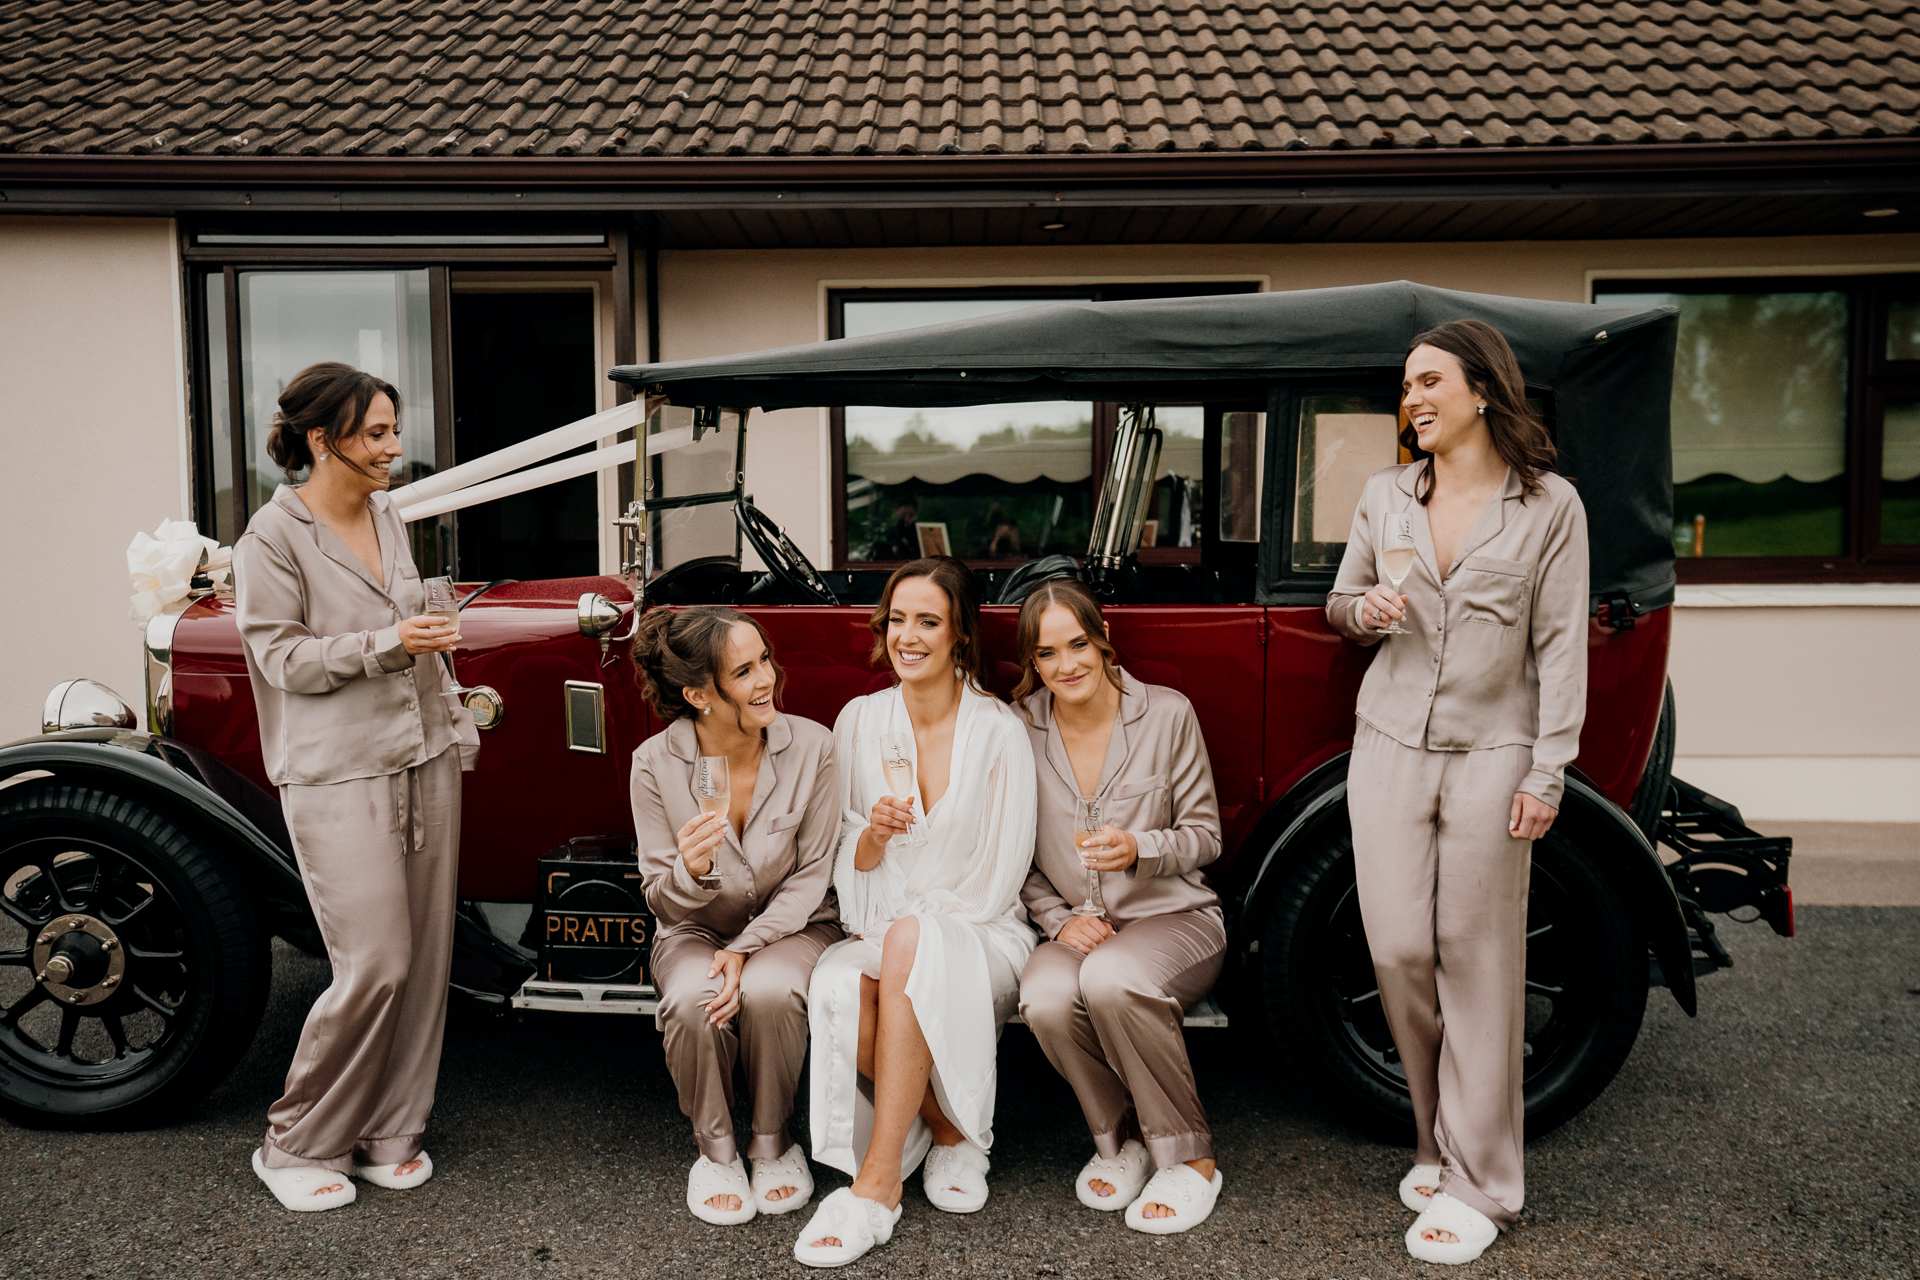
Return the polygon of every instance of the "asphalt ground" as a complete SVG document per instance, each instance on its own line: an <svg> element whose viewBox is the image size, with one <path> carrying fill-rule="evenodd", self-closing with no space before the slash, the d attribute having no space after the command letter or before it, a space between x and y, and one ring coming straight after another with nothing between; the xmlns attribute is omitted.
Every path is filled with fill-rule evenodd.
<svg viewBox="0 0 1920 1280"><path fill-rule="evenodd" d="M1004 1044L991 1202L981 1214L956 1218L931 1209L914 1181L895 1241L845 1272L850 1276L1162 1276L1374 1278L1426 1275L1569 1277L1895 1277L1915 1275L1920 1237L1920 908L1807 907L1793 941L1756 926L1722 926L1737 966L1702 981L1700 1017L1688 1020L1664 991L1651 991L1643 1033L1622 1074L1592 1108L1528 1148L1529 1202L1521 1225L1464 1273L1411 1262L1400 1243L1410 1219L1393 1193L1411 1152L1359 1137L1271 1064L1256 1038L1238 1030L1191 1030L1189 1039L1227 1182L1214 1218L1188 1235L1151 1239L1076 1204L1070 1180L1091 1149L1074 1101L1022 1028L1009 1028ZM315 1216L283 1212L247 1168L309 1004L326 982L326 965L277 944L273 999L255 1046L230 1079L177 1125L139 1132L67 1133L0 1126L0 1276L52 1280L87 1277L718 1277L807 1274L789 1256L803 1217L762 1218L739 1228L710 1228L684 1210L684 1176L694 1154L649 1018L550 1014L504 1015L456 1002L430 1141L438 1176L412 1193L362 1187L356 1206ZM847 1180L815 1166L822 1194Z"/></svg>

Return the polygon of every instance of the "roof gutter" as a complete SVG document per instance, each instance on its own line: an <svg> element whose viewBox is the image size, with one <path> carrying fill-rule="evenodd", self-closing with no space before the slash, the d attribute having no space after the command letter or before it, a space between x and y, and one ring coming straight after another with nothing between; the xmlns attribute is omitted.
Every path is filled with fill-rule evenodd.
<svg viewBox="0 0 1920 1280"><path fill-rule="evenodd" d="M713 191L787 187L815 191L954 186L1029 188L1038 185L1106 187L1181 182L1283 187L1305 183L1436 179L1455 182L1597 177L1650 180L1702 174L1758 177L1850 173L1885 177L1920 167L1920 138L1747 143L1175 153L814 157L547 157L449 158L0 154L0 187L352 189L570 189L596 192Z"/></svg>

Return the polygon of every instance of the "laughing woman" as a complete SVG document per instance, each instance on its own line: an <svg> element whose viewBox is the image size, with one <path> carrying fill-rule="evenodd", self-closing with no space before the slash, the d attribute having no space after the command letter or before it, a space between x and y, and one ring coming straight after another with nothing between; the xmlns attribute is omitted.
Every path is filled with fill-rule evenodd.
<svg viewBox="0 0 1920 1280"><path fill-rule="evenodd" d="M1153 1235L1185 1232L1209 1216L1223 1183L1183 1038L1184 1011L1205 997L1222 969L1226 941L1220 900L1200 874L1221 852L1219 813L1208 755L1191 703L1176 690L1140 682L1118 667L1097 600L1080 582L1055 580L1038 587L1023 603L1016 632L1023 678L1015 693L1028 718L1040 789L1036 864L1022 895L1033 921L1048 938L1030 957L1021 981L1021 1013L1049 1059L1074 1088L1094 1137L1096 1154L1076 1178L1076 1197L1091 1209L1126 1210L1127 1226ZM1076 849L1074 839L1082 800L1100 801L1099 827Z"/></svg>
<svg viewBox="0 0 1920 1280"><path fill-rule="evenodd" d="M979 610L971 572L958 560L935 556L896 570L871 618L875 662L887 658L899 683L847 704L834 730L843 820L834 877L848 938L816 968L808 1007L812 1031L811 1115L815 1158L855 1176L853 1185L829 1195L795 1244L795 1258L809 1266L839 1266L889 1240L902 1211L903 1179L925 1158L925 1193L937 1208L964 1214L984 1207L994 1111L997 1035L1017 1003L1018 975L1034 944L1018 898L1034 852L1035 772L1023 724L1008 707L983 690Z"/></svg>
<svg viewBox="0 0 1920 1280"><path fill-rule="evenodd" d="M1421 1214L1405 1236L1408 1252L1425 1262L1471 1262L1516 1219L1524 1200L1522 1157L1526 926L1532 842L1548 833L1562 800L1565 768L1576 757L1587 700L1588 548L1584 509L1571 484L1553 472L1555 446L1529 405L1518 361L1500 332L1477 320L1447 321L1414 339L1405 362L1403 443L1426 456L1373 474L1366 482L1326 614L1332 626L1362 646L1380 645L1360 687L1348 793L1359 902L1382 1003L1408 1082L1416 1128L1416 1163L1400 1185L1401 1201ZM1387 585L1385 568L1397 548L1405 595Z"/></svg>
<svg viewBox="0 0 1920 1280"><path fill-rule="evenodd" d="M686 1203L693 1215L720 1226L798 1210L811 1198L813 1184L805 1153L786 1129L807 1047L806 993L815 962L841 935L831 891L833 849L840 822L831 737L822 725L778 711L774 702L785 680L762 628L731 608L704 607L681 610L656 609L642 618L632 644L644 691L666 728L635 751L631 787L644 895L659 924L650 959L667 1064L701 1153L689 1174ZM735 1058L742 1059L752 1098L751 1179L743 1166L731 1116ZM694 783L703 759L724 758L730 798L723 812L704 813Z"/></svg>

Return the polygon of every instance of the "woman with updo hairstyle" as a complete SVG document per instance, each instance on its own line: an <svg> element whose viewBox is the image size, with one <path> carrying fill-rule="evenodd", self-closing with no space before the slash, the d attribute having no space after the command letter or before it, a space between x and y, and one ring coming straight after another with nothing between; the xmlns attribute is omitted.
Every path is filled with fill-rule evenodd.
<svg viewBox="0 0 1920 1280"><path fill-rule="evenodd" d="M1026 717L1038 778L1036 862L1021 895L1029 916L1044 937L1022 972L1021 1014L1050 1061L1075 1090L1097 1151L1074 1180L1077 1200L1096 1211L1124 1210L1127 1226L1152 1235L1185 1232L1209 1217L1223 1183L1183 1037L1184 1013L1208 994L1222 969L1226 944L1221 900L1201 875L1223 848L1219 812L1207 748L1191 703L1177 690L1140 681L1119 666L1100 605L1077 580L1052 580L1037 586L1022 604L1015 635L1022 673L1014 698ZM1076 808L1083 798L1101 802L1100 825L1076 844Z"/></svg>
<svg viewBox="0 0 1920 1280"><path fill-rule="evenodd" d="M237 622L256 706L265 770L278 789L298 865L331 963L331 984L313 1005L253 1169L286 1208L321 1211L354 1202L354 1177L391 1190L417 1187L433 1174L421 1138L434 1100L448 988L460 833L461 775L478 753L478 731L452 691L441 655L459 641L456 627L426 612L426 596L403 523L385 491L400 457L400 396L389 383L343 363L320 363L298 372L281 393L267 448L290 478L251 519L233 554Z"/></svg>
<svg viewBox="0 0 1920 1280"><path fill-rule="evenodd" d="M811 1116L815 1159L855 1176L853 1184L829 1195L794 1245L796 1259L811 1266L842 1266L889 1239L902 1211L903 1180L924 1160L925 1195L936 1208L955 1213L978 1212L987 1200L999 1032L1017 1004L1019 972L1034 944L1018 896L1034 854L1034 764L1023 726L1011 709L981 687L985 659L973 573L956 558L934 557L911 562L893 573L870 620L874 662L891 666L895 686L848 702L833 731L842 815L834 878L844 925L851 935L816 968L809 1004L812 1027Z"/></svg>
<svg viewBox="0 0 1920 1280"><path fill-rule="evenodd" d="M689 1175L685 1203L694 1216L718 1226L745 1223L760 1213L785 1214L805 1206L814 1188L806 1154L787 1130L807 1046L807 993L814 964L841 935L832 889L833 853L840 821L832 738L823 726L777 709L785 677L758 622L723 606L680 609L657 608L640 618L631 651L642 690L666 729L644 742L632 756L631 795L644 893L658 924L650 958L666 1061L699 1153ZM731 784L725 811L703 813L695 785L703 757L724 759ZM742 1153L732 1122L735 1059L742 1063L752 1102L752 1134Z"/></svg>

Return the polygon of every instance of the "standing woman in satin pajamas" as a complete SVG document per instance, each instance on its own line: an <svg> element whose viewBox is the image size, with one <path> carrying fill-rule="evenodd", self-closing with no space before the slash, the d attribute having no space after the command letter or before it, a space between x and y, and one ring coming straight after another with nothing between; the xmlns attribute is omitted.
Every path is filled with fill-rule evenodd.
<svg viewBox="0 0 1920 1280"><path fill-rule="evenodd" d="M1049 1059L1073 1087L1093 1134L1097 1152L1075 1179L1076 1196L1088 1208L1126 1211L1127 1226L1153 1235L1183 1232L1207 1219L1223 1184L1183 1037L1184 1012L1207 994L1221 971L1226 943L1220 900L1200 874L1222 851L1218 806L1207 750L1190 702L1175 689L1141 683L1117 665L1100 607L1087 587L1068 580L1042 583L1023 602L1015 634L1023 675L1014 696L1028 723L1038 779L1036 863L1021 896L1032 921L1047 938L1030 956L1021 979L1021 1014ZM1103 825L1079 850L1073 846L1077 799L1101 798ZM1073 913L1088 895L1089 873L1098 874L1104 917Z"/></svg>
<svg viewBox="0 0 1920 1280"><path fill-rule="evenodd" d="M1416 1121L1416 1163L1399 1186L1402 1201L1421 1215L1405 1235L1409 1253L1425 1262L1464 1263L1476 1258L1522 1211L1525 930L1532 841L1546 835L1561 805L1565 767L1576 757L1587 699L1588 555L1584 509L1570 483L1553 473L1555 447L1526 401L1522 375L1506 339L1482 321L1445 322L1414 339L1405 364L1403 444L1429 457L1374 473L1365 486L1327 612L1331 625L1359 645L1381 645L1360 687L1348 792L1360 905L1384 1008L1407 1077ZM1378 557L1403 519L1411 524L1414 565L1396 595ZM1409 634L1381 634L1396 622Z"/></svg>
<svg viewBox="0 0 1920 1280"><path fill-rule="evenodd" d="M833 857L840 821L832 739L826 727L776 709L785 677L759 624L731 608L655 609L641 619L631 649L648 699L666 727L634 752L631 791L644 893L658 923L650 958L666 1061L701 1153L690 1171L686 1199L690 1213L714 1225L742 1224L760 1213L785 1214L805 1206L814 1190L807 1155L787 1130L807 1046L807 993L815 962L841 935L832 887ZM701 756L727 758L731 804L725 813L702 814L693 784ZM753 1102L753 1132L743 1154L754 1162L750 1179L732 1126L733 1070L742 1058ZM712 871L723 877L716 886L698 879Z"/></svg>
<svg viewBox="0 0 1920 1280"><path fill-rule="evenodd" d="M419 1186L434 1171L421 1143L437 1082L451 958L463 768L470 768L479 740L470 717L449 692L442 654L460 639L454 627L425 612L425 591L409 552L406 530L385 492L400 455L399 397L392 385L344 364L322 362L299 372L281 394L267 449L288 474L311 468L306 484L280 486L234 547L236 607L268 776L278 788L302 878L332 965L333 981L313 1007L253 1168L287 1209L321 1211L354 1202L353 1176L393 1190Z"/></svg>

